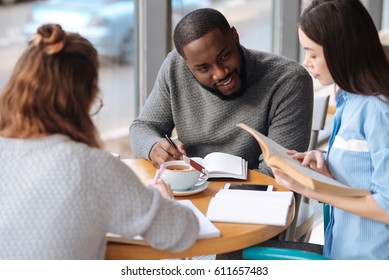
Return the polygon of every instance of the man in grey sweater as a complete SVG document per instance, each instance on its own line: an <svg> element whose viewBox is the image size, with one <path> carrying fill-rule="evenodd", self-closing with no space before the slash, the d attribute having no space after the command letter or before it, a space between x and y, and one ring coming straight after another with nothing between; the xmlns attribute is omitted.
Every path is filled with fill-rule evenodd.
<svg viewBox="0 0 389 280"><path fill-rule="evenodd" d="M311 126L313 102L313 89L312 80L307 71L298 63L281 56L247 49L240 45L238 33L235 28L231 27L223 15L218 11L206 8L197 10L185 16L178 24L174 32L174 41L176 49L169 53L162 65L153 89L140 114L134 121L130 128L131 145L136 157L150 159L157 168L163 162L179 158L182 154L201 157L215 151L228 153L243 157L248 163L250 169L256 169L266 174L272 173L263 161L260 147L254 138L246 132L235 126L239 123L244 123L261 132L288 149L304 151L308 148ZM175 141L177 149L171 146L163 136L171 133L175 127L178 137Z"/></svg>

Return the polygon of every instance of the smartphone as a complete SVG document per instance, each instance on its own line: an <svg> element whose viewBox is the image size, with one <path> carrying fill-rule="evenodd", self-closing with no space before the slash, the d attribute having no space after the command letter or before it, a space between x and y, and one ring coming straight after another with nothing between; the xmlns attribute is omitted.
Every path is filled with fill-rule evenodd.
<svg viewBox="0 0 389 280"><path fill-rule="evenodd" d="M229 189L234 190L232 189L241 190L245 190L262 191L273 191L274 186L272 185L253 184L234 184L226 183L224 187L225 189Z"/></svg>

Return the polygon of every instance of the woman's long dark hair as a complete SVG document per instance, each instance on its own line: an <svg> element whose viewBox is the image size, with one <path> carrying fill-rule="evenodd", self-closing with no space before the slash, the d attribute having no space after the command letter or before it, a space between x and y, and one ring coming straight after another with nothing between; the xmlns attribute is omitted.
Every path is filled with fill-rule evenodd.
<svg viewBox="0 0 389 280"><path fill-rule="evenodd" d="M304 33L312 40L316 43L322 46L327 65L334 81L339 87L351 93L367 95L373 95L382 94L389 97L389 63L386 57L382 46L380 42L378 33L373 21L368 12L359 0L314 0L309 7L304 10L300 19L299 26Z"/></svg>

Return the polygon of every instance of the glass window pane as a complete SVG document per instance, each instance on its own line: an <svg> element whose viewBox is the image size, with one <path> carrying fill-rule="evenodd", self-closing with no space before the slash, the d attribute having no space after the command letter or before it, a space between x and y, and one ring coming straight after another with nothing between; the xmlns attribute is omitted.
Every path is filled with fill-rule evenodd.
<svg viewBox="0 0 389 280"><path fill-rule="evenodd" d="M216 9L223 13L231 25L237 29L240 39L242 45L248 48L271 52L272 50L272 30L273 0L205 0L201 1L197 0L172 0L172 6L173 12L172 21L173 30L178 21L185 15L191 11L200 8L208 7Z"/></svg>
<svg viewBox="0 0 389 280"><path fill-rule="evenodd" d="M383 8L382 23L382 29L389 29L389 0L384 0L383 4Z"/></svg>
<svg viewBox="0 0 389 280"><path fill-rule="evenodd" d="M103 139L108 141L107 149L121 154L126 153L129 148L128 139L128 128L135 114L134 87L134 39L134 0L48 0L46 1L24 1L11 5L0 5L0 58L2 62L0 68L0 87L3 88L10 76L15 63L26 46L27 38L34 33L41 24L49 22L58 23L67 31L77 32L91 41L99 52L101 59L99 75L100 79L100 87L105 107L93 118ZM119 147L111 145L118 138L125 139L126 144Z"/></svg>

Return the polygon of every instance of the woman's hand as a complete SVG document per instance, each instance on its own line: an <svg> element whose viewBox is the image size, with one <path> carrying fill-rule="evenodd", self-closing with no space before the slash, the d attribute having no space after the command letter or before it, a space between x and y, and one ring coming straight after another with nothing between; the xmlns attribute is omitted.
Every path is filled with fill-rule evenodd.
<svg viewBox="0 0 389 280"><path fill-rule="evenodd" d="M289 176L284 173L284 172L277 168L272 167L271 169L273 173L276 183L289 189L293 191L304 195L307 189L308 188L299 183L295 180Z"/></svg>
<svg viewBox="0 0 389 280"><path fill-rule="evenodd" d="M332 176L329 171L325 161L322 153L318 151L310 151L302 153L301 153L294 151L291 150L287 151L288 156L289 155L294 159L299 161L303 166L307 166L316 171L328 177L332 178Z"/></svg>
<svg viewBox="0 0 389 280"><path fill-rule="evenodd" d="M157 183L155 185L153 179L150 179L146 181L146 186L150 187L154 187L161 193L163 197L170 199L174 199L174 195L171 189L171 188L170 184L165 183L162 179L158 179Z"/></svg>
<svg viewBox="0 0 389 280"><path fill-rule="evenodd" d="M310 151L302 153L292 150L288 150L287 153L290 156L301 163L301 165L306 166L324 175L332 178L330 173L325 162L324 157L322 153L318 151ZM304 195L310 198L311 192L310 194L311 190L305 186L299 183L279 169L273 167L271 168L277 184L281 185L293 191Z"/></svg>

